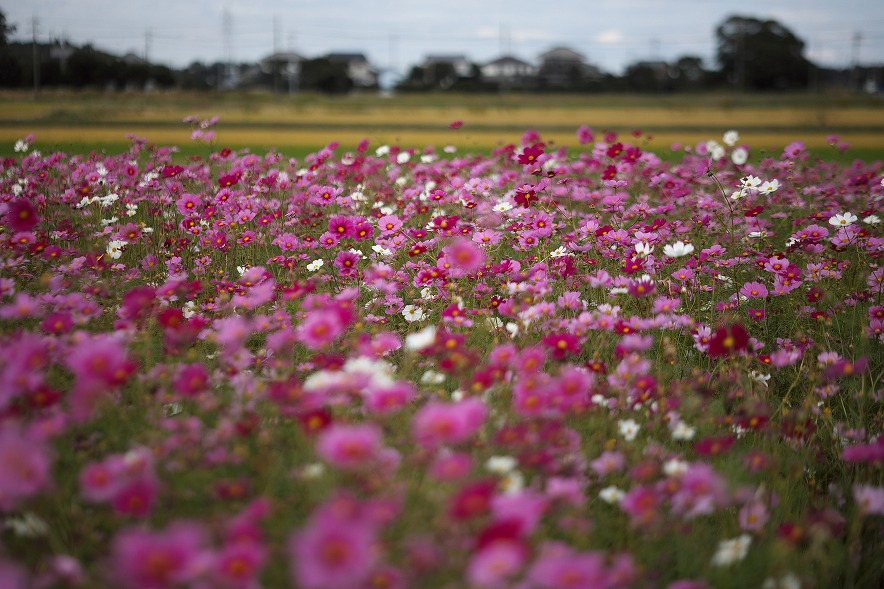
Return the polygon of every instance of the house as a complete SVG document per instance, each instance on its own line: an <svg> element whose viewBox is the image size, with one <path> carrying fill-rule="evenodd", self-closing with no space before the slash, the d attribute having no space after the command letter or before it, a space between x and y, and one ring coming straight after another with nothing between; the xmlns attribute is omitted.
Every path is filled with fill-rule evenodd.
<svg viewBox="0 0 884 589"><path fill-rule="evenodd" d="M259 64L262 72L266 74L272 74L276 73L286 75L296 75L300 69L300 63L306 59L299 54L294 52L287 51L285 52L276 52L262 59Z"/></svg>
<svg viewBox="0 0 884 589"><path fill-rule="evenodd" d="M286 51L278 51L262 59L259 64L260 75L256 77L261 79L262 84L267 84L267 77L274 91L278 91L284 88L290 93L294 93L299 84L299 77L301 70L301 65L305 58L296 52Z"/></svg>
<svg viewBox="0 0 884 589"><path fill-rule="evenodd" d="M346 65L347 73L355 88L374 88L378 86L378 79L379 75L377 71L370 63L363 53L331 53L324 56L330 63L342 63Z"/></svg>
<svg viewBox="0 0 884 589"><path fill-rule="evenodd" d="M480 69L483 81L501 88L524 88L533 86L539 69L530 63L509 55L504 55L481 66Z"/></svg>
<svg viewBox="0 0 884 589"><path fill-rule="evenodd" d="M423 71L423 83L427 85L447 89L454 85L458 80L471 77L473 70L472 63L463 55L428 55L420 66Z"/></svg>
<svg viewBox="0 0 884 589"><path fill-rule="evenodd" d="M598 68L588 63L583 55L567 47L555 47L540 55L541 64L537 75L539 84L544 87L567 89L579 87L586 83L600 79L603 75Z"/></svg>

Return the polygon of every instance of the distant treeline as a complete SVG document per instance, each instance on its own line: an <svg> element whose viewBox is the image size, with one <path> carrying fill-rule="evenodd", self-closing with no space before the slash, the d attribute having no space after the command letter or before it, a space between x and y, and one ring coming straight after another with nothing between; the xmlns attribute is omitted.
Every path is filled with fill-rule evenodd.
<svg viewBox="0 0 884 589"><path fill-rule="evenodd" d="M554 59L543 57L539 67L508 56L490 64L462 63L437 58L412 67L403 78L386 83L400 92L452 91L465 92L533 91L538 92L625 92L654 93L702 91L729 88L739 91L778 91L817 90L836 87L878 93L884 85L884 66L862 67L855 65L841 70L818 67L804 56L805 43L779 22L733 15L716 28L717 48L715 68L707 68L699 56L685 55L672 61L644 60L630 64L622 75L609 74L583 61L582 56L563 47ZM187 89L191 90L264 89L279 92L312 91L341 94L358 89L379 89L383 78L361 56L363 68L358 78L352 64L324 57L310 59L298 57L297 62L274 61L273 56L258 63L194 63L180 70L151 63L133 54L118 57L88 45L77 47L58 40L51 43L8 42L15 29L0 12L0 88L95 88L113 90ZM518 73L506 74L503 65L508 59L507 68L518 68Z"/></svg>

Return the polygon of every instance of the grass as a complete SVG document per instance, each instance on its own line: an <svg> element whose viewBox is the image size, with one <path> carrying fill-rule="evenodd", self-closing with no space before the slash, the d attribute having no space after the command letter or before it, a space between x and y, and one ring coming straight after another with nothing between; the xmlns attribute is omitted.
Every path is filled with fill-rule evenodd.
<svg viewBox="0 0 884 589"><path fill-rule="evenodd" d="M110 153L127 148L126 134L132 133L160 145L180 145L184 155L205 155L210 151L199 146L190 151L189 127L181 121L188 115L219 116L218 146L265 152L272 149L299 158L336 140L346 150L366 138L374 145L395 144L403 147L456 145L460 151L485 152L508 143L517 143L525 129L537 129L549 144L576 145L575 129L587 124L598 132L614 131L623 136L639 129L649 138L644 147L666 158L673 143L692 144L719 139L727 129L738 129L742 140L758 149L778 150L793 140L801 140L831 161L884 160L884 146L880 139L884 126L884 109L879 99L865 95L837 94L736 95L729 93L677 95L493 95L417 94L388 97L369 95L330 97L308 94L289 96L248 93L222 93L114 94L82 92L46 92L37 97L27 93L0 93L0 155L9 155L16 140L32 132L36 135L38 148L59 148L69 153L87 153L102 147ZM854 148L846 155L826 149L830 135L837 135ZM447 127L454 119L465 122L456 132Z"/></svg>

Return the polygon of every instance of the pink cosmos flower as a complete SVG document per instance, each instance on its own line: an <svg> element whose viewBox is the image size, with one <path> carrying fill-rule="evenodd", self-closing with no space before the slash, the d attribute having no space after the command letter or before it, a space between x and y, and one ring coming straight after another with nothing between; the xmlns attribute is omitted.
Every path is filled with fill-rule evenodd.
<svg viewBox="0 0 884 589"><path fill-rule="evenodd" d="M521 543L510 541L497 541L474 553L467 564L466 577L471 586L482 588L495 589L509 587L511 579L525 564L526 557L525 550Z"/></svg>
<svg viewBox="0 0 884 589"><path fill-rule="evenodd" d="M158 490L158 483L151 477L138 477L119 487L111 498L111 503L115 512L122 515L127 515L135 517L145 517L150 514L154 504Z"/></svg>
<svg viewBox="0 0 884 589"><path fill-rule="evenodd" d="M350 277L354 277L358 275L358 263L360 259L360 256L350 251L340 251L336 256L334 263L334 267L338 269L340 275Z"/></svg>
<svg viewBox="0 0 884 589"><path fill-rule="evenodd" d="M27 589L32 586L29 582L27 573L24 568L13 562L4 558L0 560L0 587L7 589Z"/></svg>
<svg viewBox="0 0 884 589"><path fill-rule="evenodd" d="M115 467L114 462L110 460L104 460L99 462L92 462L87 464L80 473L79 480L81 493L86 500L96 502L103 502L109 500L114 494L119 486L117 482L117 473Z"/></svg>
<svg viewBox="0 0 884 589"><path fill-rule="evenodd" d="M606 588L610 587L609 573L605 565L605 558L601 553L591 552L577 552L562 544L544 546L541 553L532 565L527 574L532 586L544 589L568 589L576 587L593 587Z"/></svg>
<svg viewBox="0 0 884 589"><path fill-rule="evenodd" d="M473 465L473 461L470 455L465 453L440 453L429 467L428 472L432 477L440 481L453 481L461 479L468 475Z"/></svg>
<svg viewBox="0 0 884 589"><path fill-rule="evenodd" d="M442 251L442 254L437 262L437 266L446 270L451 277L458 278L474 273L485 264L486 256L483 250L476 243L465 237L454 238Z"/></svg>
<svg viewBox="0 0 884 589"><path fill-rule="evenodd" d="M212 576L216 586L222 589L228 588L235 589L256 589L260 587L258 580L262 567L266 558L266 551L260 544L253 542L236 542L225 546L213 557Z"/></svg>
<svg viewBox="0 0 884 589"><path fill-rule="evenodd" d="M404 408L414 396L415 393L413 384L402 381L388 386L366 389L362 396L367 410L373 414L388 415L396 412Z"/></svg>
<svg viewBox="0 0 884 589"><path fill-rule="evenodd" d="M292 537L289 543L292 580L294 585L306 589L341 589L356 588L368 579L377 559L377 552L374 548L376 537L376 528L364 519L351 512L324 508L318 510L303 529Z"/></svg>
<svg viewBox="0 0 884 589"><path fill-rule="evenodd" d="M46 489L51 483L51 466L52 460L49 447L45 442L13 420L0 425L0 510L11 510L16 508L20 502Z"/></svg>
<svg viewBox="0 0 884 589"><path fill-rule="evenodd" d="M739 291L739 294L748 298L765 298L768 294L768 290L764 284L757 282L746 282Z"/></svg>
<svg viewBox="0 0 884 589"><path fill-rule="evenodd" d="M593 130L589 127L584 125L579 127L577 131L577 135L578 141L580 145L585 145L592 142L594 138Z"/></svg>
<svg viewBox="0 0 884 589"><path fill-rule="evenodd" d="M712 467L704 463L697 463L689 466L687 470L678 477L678 488L671 500L673 512L678 513L689 519L702 515L707 515L724 506L727 500L725 484L723 480Z"/></svg>
<svg viewBox="0 0 884 589"><path fill-rule="evenodd" d="M416 441L426 448L435 448L443 444L456 444L464 442L474 435L484 424L487 413L486 405L478 398L469 398L457 403L445 403L432 401L423 406L416 414L412 421L412 434Z"/></svg>
<svg viewBox="0 0 884 589"><path fill-rule="evenodd" d="M163 531L152 531L139 528L123 530L116 535L111 544L111 554L112 578L118 587L129 589L172 589L185 584L194 579L199 571L197 566L204 552L205 534L201 528L193 524L181 522L175 522Z"/></svg>
<svg viewBox="0 0 884 589"><path fill-rule="evenodd" d="M634 525L645 525L654 522L659 516L659 508L662 499L659 492L649 486L638 485L629 491L620 502L620 508L629 515L631 520Z"/></svg>
<svg viewBox="0 0 884 589"><path fill-rule="evenodd" d="M874 515L884 515L884 488L878 486L868 485L854 485L853 490L853 496L859 511L863 516Z"/></svg>
<svg viewBox="0 0 884 589"><path fill-rule="evenodd" d="M382 448L382 434L378 426L371 424L350 425L346 424L334 424L321 432L317 438L316 449L318 455L329 464L346 470L350 470L370 467L377 458Z"/></svg>
<svg viewBox="0 0 884 589"><path fill-rule="evenodd" d="M763 502L752 500L744 505L740 510L738 514L738 519L742 531L757 533L761 532L768 520L769 515L766 507Z"/></svg>
<svg viewBox="0 0 884 589"><path fill-rule="evenodd" d="M343 332L345 327L334 313L316 311L308 314L306 318L295 328L295 338L306 347L312 350L319 350L332 344Z"/></svg>

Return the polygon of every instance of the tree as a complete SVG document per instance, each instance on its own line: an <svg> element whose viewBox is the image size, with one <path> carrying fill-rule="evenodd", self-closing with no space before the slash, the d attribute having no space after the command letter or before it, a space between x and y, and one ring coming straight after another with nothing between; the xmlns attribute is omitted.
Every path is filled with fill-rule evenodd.
<svg viewBox="0 0 884 589"><path fill-rule="evenodd" d="M7 23L5 14L0 10L0 48L7 46L9 37L16 31L16 26Z"/></svg>
<svg viewBox="0 0 884 589"><path fill-rule="evenodd" d="M309 90L316 90L332 94L345 93L353 89L353 82L349 77L346 64L342 62L333 62L326 58L317 58L303 61L301 65L300 84L302 89Z"/></svg>
<svg viewBox="0 0 884 589"><path fill-rule="evenodd" d="M805 43L786 27L773 20L759 20L751 17L731 16L716 29L718 46L717 57L722 76L737 89L766 90L780 90L806 88L811 64L803 55Z"/></svg>

